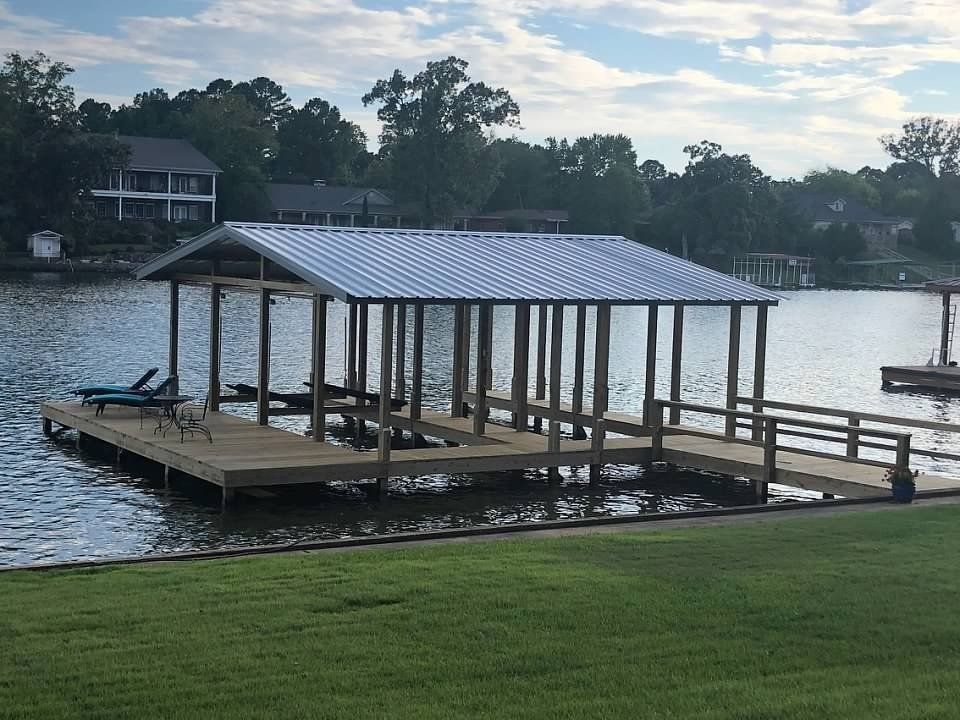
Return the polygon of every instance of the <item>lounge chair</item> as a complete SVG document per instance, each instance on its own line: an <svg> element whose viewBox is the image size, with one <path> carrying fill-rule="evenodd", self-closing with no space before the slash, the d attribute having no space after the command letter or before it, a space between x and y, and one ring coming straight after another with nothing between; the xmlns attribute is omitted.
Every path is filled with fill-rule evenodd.
<svg viewBox="0 0 960 720"><path fill-rule="evenodd" d="M83 399L83 404L97 405L97 415L101 414L106 405L114 405L134 407L142 409L146 407L155 407L159 404L153 399L157 396L166 394L177 380L177 375L172 375L165 379L152 390L144 394L138 394L119 392L115 392L87 397Z"/></svg>
<svg viewBox="0 0 960 720"><path fill-rule="evenodd" d="M86 398L97 395L105 395L113 393L121 393L143 395L151 391L148 383L158 372L159 368L155 367L148 370L136 381L128 386L111 384L101 385L95 385L78 388L73 393Z"/></svg>

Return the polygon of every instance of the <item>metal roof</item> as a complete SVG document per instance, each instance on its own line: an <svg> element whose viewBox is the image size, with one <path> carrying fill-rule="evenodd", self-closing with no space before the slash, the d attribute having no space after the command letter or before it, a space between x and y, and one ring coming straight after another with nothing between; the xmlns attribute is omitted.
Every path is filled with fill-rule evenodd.
<svg viewBox="0 0 960 720"><path fill-rule="evenodd" d="M143 265L137 271L138 279L163 279L190 270L191 261L221 259L221 274L229 275L225 265L230 261L262 256L323 292L343 301L416 300L428 302L482 301L501 302L608 302L618 304L686 303L695 304L776 304L780 297L772 292L621 237L386 229L367 229L275 224L225 223Z"/></svg>

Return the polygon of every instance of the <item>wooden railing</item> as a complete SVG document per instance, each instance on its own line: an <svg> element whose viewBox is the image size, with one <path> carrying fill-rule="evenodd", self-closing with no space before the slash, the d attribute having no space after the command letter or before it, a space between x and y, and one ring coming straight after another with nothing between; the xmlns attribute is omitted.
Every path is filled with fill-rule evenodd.
<svg viewBox="0 0 960 720"><path fill-rule="evenodd" d="M737 397L737 404L751 406L754 412L761 412L766 408L815 415L827 416L842 419L850 426L859 428L862 421L894 426L932 430L940 432L960 435L960 424L935 421L824 407L759 398ZM881 450L895 450L891 445L862 440L863 432L852 432L848 439L847 456L855 458L859 456L859 447ZM932 449L921 448L914 445L911 449L911 455L954 461L960 461L960 454ZM784 434L808 439L825 440L823 436L798 432L785 431ZM738 428L753 430L754 438L758 435L756 423L738 424Z"/></svg>
<svg viewBox="0 0 960 720"><path fill-rule="evenodd" d="M667 435L683 435L701 437L763 448L762 482L775 482L777 453L781 451L848 462L853 462L887 468L893 466L909 467L911 450L910 445L911 435L907 433L862 427L858 425L831 423L681 402L656 399L651 402L652 458L655 462L663 459L663 438ZM823 451L780 445L777 438L781 435L811 434L804 430L817 430L817 439L842 444L848 449L863 436L892 441L894 444L883 444L881 448L893 450L895 455L892 463ZM719 416L726 419L750 421L749 428L759 423L761 429L760 436L748 439L675 424L664 425L663 414L666 409ZM802 428L803 430L791 430L785 428ZM824 431L835 435L823 435Z"/></svg>

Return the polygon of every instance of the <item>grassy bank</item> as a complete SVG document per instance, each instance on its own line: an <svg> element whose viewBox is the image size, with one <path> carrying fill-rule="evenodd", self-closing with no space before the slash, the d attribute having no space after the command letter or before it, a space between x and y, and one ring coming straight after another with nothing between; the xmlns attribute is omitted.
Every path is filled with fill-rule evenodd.
<svg viewBox="0 0 960 720"><path fill-rule="evenodd" d="M279 556L211 562L80 571L0 574L0 717L239 717L446 718L456 717L793 718L955 718L960 685L960 508L939 507L748 525L619 535L424 547L414 550Z"/></svg>

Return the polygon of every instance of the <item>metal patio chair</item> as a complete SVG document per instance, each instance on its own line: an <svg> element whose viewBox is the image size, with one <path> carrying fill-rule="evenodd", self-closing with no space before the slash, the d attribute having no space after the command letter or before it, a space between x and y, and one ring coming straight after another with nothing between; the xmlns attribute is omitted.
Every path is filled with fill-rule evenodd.
<svg viewBox="0 0 960 720"><path fill-rule="evenodd" d="M210 398L206 397L203 402L202 406L188 405L184 405L180 410L177 424L180 430L181 436L181 444L184 440L184 436L188 433L192 436L196 434L200 434L207 438L210 443L212 443L212 435L210 429L205 423L206 414Z"/></svg>

